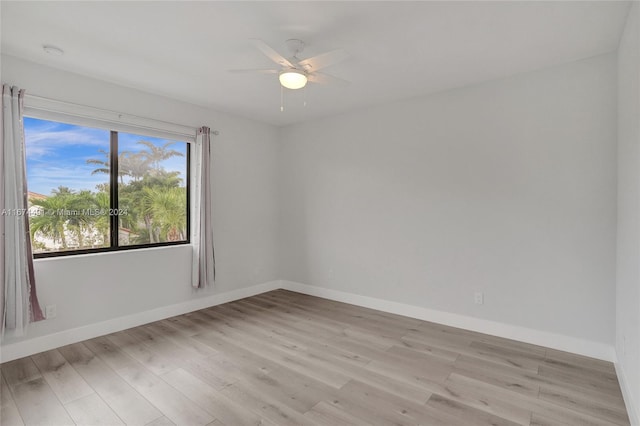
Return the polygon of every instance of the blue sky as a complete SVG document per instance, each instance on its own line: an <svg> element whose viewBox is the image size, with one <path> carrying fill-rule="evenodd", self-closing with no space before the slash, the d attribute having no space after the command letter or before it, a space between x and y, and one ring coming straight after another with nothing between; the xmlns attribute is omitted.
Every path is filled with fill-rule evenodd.
<svg viewBox="0 0 640 426"><path fill-rule="evenodd" d="M96 185L108 182L108 175L99 173L92 175L92 171L100 166L86 163L87 159L97 159L104 160L105 156L99 150L109 151L110 131L24 117L27 166L27 179L29 191L47 195L59 186L66 186L75 190L96 190ZM119 133L119 149L137 152L145 148L135 143L143 139L160 146L165 144L168 140L124 133ZM185 157L174 157L163 162L163 167L168 171L180 171L180 176L185 182ZM178 141L171 148L186 154L186 143Z"/></svg>

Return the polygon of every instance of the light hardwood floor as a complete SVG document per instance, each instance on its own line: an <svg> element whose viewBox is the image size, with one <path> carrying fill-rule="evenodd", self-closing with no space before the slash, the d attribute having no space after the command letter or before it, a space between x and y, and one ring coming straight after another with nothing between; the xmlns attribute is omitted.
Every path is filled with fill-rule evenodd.
<svg viewBox="0 0 640 426"><path fill-rule="evenodd" d="M168 425L421 425L625 425L629 422L612 363L286 291L279 290L74 344L1 365L1 425Z"/></svg>

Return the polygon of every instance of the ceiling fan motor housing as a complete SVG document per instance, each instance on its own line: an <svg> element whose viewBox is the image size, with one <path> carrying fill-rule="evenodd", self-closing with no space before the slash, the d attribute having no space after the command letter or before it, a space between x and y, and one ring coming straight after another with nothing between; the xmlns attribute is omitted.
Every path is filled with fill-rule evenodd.
<svg viewBox="0 0 640 426"><path fill-rule="evenodd" d="M285 41L287 48L291 54L292 57L297 59L297 55L301 53L305 47L305 43L301 40L297 39L289 39Z"/></svg>

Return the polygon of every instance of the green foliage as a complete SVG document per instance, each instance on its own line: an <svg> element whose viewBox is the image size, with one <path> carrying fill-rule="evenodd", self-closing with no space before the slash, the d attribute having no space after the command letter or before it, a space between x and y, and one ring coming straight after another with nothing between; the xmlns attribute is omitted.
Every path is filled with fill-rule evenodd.
<svg viewBox="0 0 640 426"><path fill-rule="evenodd" d="M120 245L139 244L186 240L187 207L186 188L178 172L165 171L161 164L166 159L184 154L169 148L175 142L169 142L161 146L143 140L138 143L146 148L138 153L121 152L118 157L118 172L119 178L118 193L120 214L119 219ZM46 199L34 198L30 200L31 206L37 206L39 213L31 215L30 220L32 239L35 251L45 251L45 246L38 236L48 238L61 245L63 249L99 247L109 246L110 230L110 197L108 184L99 184L94 191L74 191L66 187L57 187ZM98 166L91 174L109 173L109 152L98 150L107 159L89 159L86 163Z"/></svg>
<svg viewBox="0 0 640 426"><path fill-rule="evenodd" d="M69 204L69 197L65 195L61 195L54 192L54 195L45 199L34 199L30 200L32 205L38 207L38 214L30 217L30 230L33 241L35 235L39 232L57 242L61 243L63 250L68 248L65 232L66 217L57 213L68 208Z"/></svg>
<svg viewBox="0 0 640 426"><path fill-rule="evenodd" d="M170 188L154 187L144 187L143 201L142 205L144 214L152 219L152 225L151 230L155 237L156 241L177 241L185 239L186 235L186 191L182 188L174 187Z"/></svg>
<svg viewBox="0 0 640 426"><path fill-rule="evenodd" d="M100 201L107 197L107 210L108 208L108 193L93 193L89 191L76 192L66 187L61 186L53 190L51 196L44 199L30 199L31 206L36 206L37 210L31 213L30 222L30 229L32 240L37 242L37 234L41 235L61 244L63 249L93 247L103 246L108 240L108 221L106 234L100 234L100 229L104 227L104 219L96 213L100 208ZM42 244L34 244L34 247L42 251Z"/></svg>
<svg viewBox="0 0 640 426"><path fill-rule="evenodd" d="M110 171L109 166L110 168L109 159L110 157L108 152L102 149L99 149L98 152L102 154L105 158L104 160L98 159L90 159L86 160L86 164L92 164L101 166L92 171L92 175L100 173L109 174Z"/></svg>

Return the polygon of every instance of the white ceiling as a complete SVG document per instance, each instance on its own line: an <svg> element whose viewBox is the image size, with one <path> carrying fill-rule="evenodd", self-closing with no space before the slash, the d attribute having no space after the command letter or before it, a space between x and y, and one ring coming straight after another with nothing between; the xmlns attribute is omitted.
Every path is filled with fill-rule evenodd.
<svg viewBox="0 0 640 426"><path fill-rule="evenodd" d="M588 57L616 50L629 8L629 2L604 1L542 2L346 2L19 2L1 1L2 53L146 91L279 125L299 122L348 110L462 86ZM352 82L348 87L310 85L306 92L307 106L303 107L302 91L285 91L285 112L280 112L280 90L276 75L246 75L228 73L228 69L272 67L272 63L252 46L249 38L261 38L285 55L285 39L299 38L307 42L302 58L343 47L351 54L351 59L324 71ZM48 55L42 49L43 44L57 45L66 51L63 57Z"/></svg>

